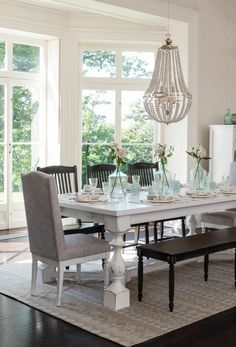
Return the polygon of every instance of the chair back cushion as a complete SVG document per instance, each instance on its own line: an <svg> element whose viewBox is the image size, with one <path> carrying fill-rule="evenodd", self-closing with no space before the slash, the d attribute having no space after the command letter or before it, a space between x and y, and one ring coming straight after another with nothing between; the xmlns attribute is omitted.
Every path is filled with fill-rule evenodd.
<svg viewBox="0 0 236 347"><path fill-rule="evenodd" d="M63 229L61 219L55 179L50 175L40 172L31 172L21 176L23 191L26 215L29 237L30 249L33 254L55 260L59 260L64 251L65 245Z"/></svg>

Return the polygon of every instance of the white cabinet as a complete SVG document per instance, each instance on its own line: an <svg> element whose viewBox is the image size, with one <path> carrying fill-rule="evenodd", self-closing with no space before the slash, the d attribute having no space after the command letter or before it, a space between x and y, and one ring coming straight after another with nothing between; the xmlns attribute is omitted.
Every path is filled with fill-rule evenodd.
<svg viewBox="0 0 236 347"><path fill-rule="evenodd" d="M222 181L222 175L229 175L230 169L230 163L236 161L236 125L210 125L209 154L212 159L209 162L209 173L212 180L218 182Z"/></svg>

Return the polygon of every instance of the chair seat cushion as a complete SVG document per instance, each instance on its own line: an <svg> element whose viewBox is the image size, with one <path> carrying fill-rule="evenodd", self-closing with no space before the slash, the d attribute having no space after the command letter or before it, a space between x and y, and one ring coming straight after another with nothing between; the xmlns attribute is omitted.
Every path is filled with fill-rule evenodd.
<svg viewBox="0 0 236 347"><path fill-rule="evenodd" d="M201 215L201 220L203 223L207 223L225 226L232 226L236 225L236 212L228 210L224 211L222 211L210 213L205 213Z"/></svg>
<svg viewBox="0 0 236 347"><path fill-rule="evenodd" d="M60 258L62 258L59 260L65 260L82 257L93 255L105 252L110 252L111 248L108 242L97 237L94 237L90 235L78 234L73 234L71 235L65 235L64 240L65 238L65 247Z"/></svg>

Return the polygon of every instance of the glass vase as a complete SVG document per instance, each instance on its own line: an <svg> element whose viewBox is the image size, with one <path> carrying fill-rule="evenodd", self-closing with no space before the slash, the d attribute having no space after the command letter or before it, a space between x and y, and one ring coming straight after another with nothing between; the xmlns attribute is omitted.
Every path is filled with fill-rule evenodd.
<svg viewBox="0 0 236 347"><path fill-rule="evenodd" d="M113 173L109 175L109 180L111 189L110 196L112 198L120 199L124 199L126 195L126 188L128 179L126 174L121 171L120 168L117 168Z"/></svg>
<svg viewBox="0 0 236 347"><path fill-rule="evenodd" d="M168 171L166 167L166 165L162 165L160 169L160 170L155 173L154 174L154 179L156 183L156 186L158 189L157 193L162 195L166 195L170 194L170 182L173 178L173 174Z"/></svg>
<svg viewBox="0 0 236 347"><path fill-rule="evenodd" d="M207 172L206 170L202 168L200 161L191 171L190 173L191 185L191 190L197 192L206 190L207 180Z"/></svg>

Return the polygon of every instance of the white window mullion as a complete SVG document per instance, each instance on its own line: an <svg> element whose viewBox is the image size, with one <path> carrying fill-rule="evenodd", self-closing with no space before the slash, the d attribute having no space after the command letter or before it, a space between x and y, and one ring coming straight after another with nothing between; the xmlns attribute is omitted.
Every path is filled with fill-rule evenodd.
<svg viewBox="0 0 236 347"><path fill-rule="evenodd" d="M116 96L115 119L115 142L119 143L120 145L121 141L121 111L122 107L121 102L121 89L119 88L117 88L116 92Z"/></svg>

